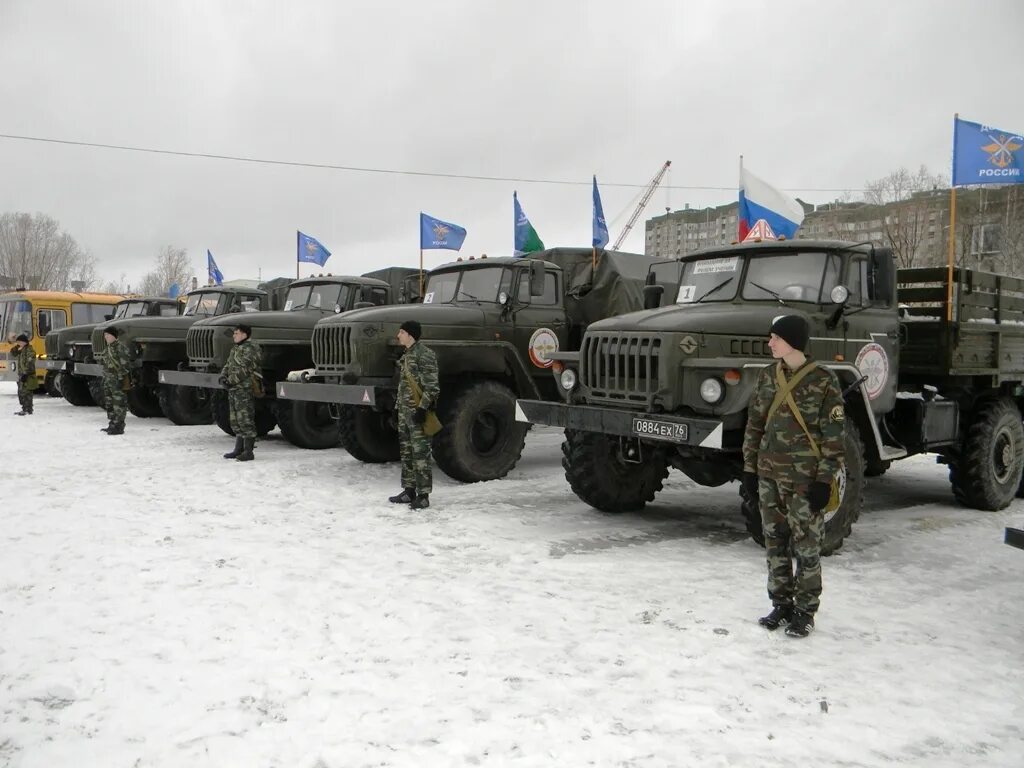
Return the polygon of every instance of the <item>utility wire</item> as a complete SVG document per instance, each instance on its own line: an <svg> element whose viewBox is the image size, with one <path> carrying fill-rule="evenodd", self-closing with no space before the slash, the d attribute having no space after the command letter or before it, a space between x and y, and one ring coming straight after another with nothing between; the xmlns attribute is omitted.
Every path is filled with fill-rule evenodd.
<svg viewBox="0 0 1024 768"><path fill-rule="evenodd" d="M462 174L353 166L324 163L305 162L175 150L29 136L6 134L0 134L0 139L34 142L183 157L231 161L266 165L294 167L389 175L519 183L582 186L590 186L593 181L582 181ZM692 190L735 191L737 186L675 185L665 189ZM864 192L861 188L821 188L801 187L794 190L802 192ZM601 187L646 188L649 184L602 182Z"/></svg>

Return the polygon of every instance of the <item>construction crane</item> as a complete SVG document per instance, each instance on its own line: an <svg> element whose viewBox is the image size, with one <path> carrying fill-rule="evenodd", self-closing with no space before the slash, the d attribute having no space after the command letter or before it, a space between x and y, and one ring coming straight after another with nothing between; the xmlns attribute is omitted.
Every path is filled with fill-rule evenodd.
<svg viewBox="0 0 1024 768"><path fill-rule="evenodd" d="M645 208L651 198L671 165L671 161L666 161L651 181L647 186L638 204L625 226L623 230L613 245L612 250L618 250L628 235Z"/></svg>

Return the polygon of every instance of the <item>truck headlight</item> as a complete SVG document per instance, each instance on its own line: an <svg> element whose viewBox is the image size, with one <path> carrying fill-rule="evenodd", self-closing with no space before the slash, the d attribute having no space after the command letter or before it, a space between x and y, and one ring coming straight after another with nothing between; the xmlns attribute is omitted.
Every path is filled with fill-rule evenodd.
<svg viewBox="0 0 1024 768"><path fill-rule="evenodd" d="M702 382L700 386L700 395L704 401L710 404L718 403L722 398L724 392L724 388L721 382L717 378L709 377Z"/></svg>
<svg viewBox="0 0 1024 768"><path fill-rule="evenodd" d="M570 368L566 368L560 373L559 380L560 386L567 392L572 391L576 385L577 381L577 376L575 370Z"/></svg>

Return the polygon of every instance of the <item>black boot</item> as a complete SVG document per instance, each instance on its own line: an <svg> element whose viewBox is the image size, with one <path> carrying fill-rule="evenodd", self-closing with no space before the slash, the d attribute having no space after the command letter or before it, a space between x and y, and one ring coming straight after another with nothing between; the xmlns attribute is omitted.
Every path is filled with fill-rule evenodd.
<svg viewBox="0 0 1024 768"><path fill-rule="evenodd" d="M415 493L414 488L406 487L400 494L389 497L388 502L402 504L411 504L415 498Z"/></svg>
<svg viewBox="0 0 1024 768"><path fill-rule="evenodd" d="M239 437L236 437L235 442L234 449L230 452L224 454L222 458L229 459L233 459L239 456L244 451L243 438Z"/></svg>
<svg viewBox="0 0 1024 768"><path fill-rule="evenodd" d="M412 502L411 501L410 508L416 510L429 508L429 498L427 494L418 494Z"/></svg>
<svg viewBox="0 0 1024 768"><path fill-rule="evenodd" d="M787 636L798 638L806 638L814 628L814 619L813 614L808 613L797 610L794 610L786 631Z"/></svg>
<svg viewBox="0 0 1024 768"><path fill-rule="evenodd" d="M25 410L23 409L19 411L14 413L14 415L19 416L23 416L27 415Z"/></svg>
<svg viewBox="0 0 1024 768"><path fill-rule="evenodd" d="M246 438L242 438L243 447L243 451L236 456L236 461L250 461L254 460L254 455L253 451L255 442L255 438L244 437Z"/></svg>
<svg viewBox="0 0 1024 768"><path fill-rule="evenodd" d="M776 605L769 614L759 619L758 623L762 626L771 631L776 630L782 624L792 622L793 612L792 606L788 605Z"/></svg>
<svg viewBox="0 0 1024 768"><path fill-rule="evenodd" d="M115 435L123 435L125 430L124 424L117 424L112 426L107 430L107 434L112 436Z"/></svg>

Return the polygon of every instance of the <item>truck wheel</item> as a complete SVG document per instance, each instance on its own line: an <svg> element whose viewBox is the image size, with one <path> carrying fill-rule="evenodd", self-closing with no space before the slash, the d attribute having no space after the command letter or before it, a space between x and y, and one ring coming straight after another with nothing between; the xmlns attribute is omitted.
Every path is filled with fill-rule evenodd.
<svg viewBox="0 0 1024 768"><path fill-rule="evenodd" d="M74 406L92 406L96 404L90 386L90 377L77 377L61 371L59 381L59 387L65 399Z"/></svg>
<svg viewBox="0 0 1024 768"><path fill-rule="evenodd" d="M661 490L668 473L667 457L662 449L651 449L641 463L626 462L622 457L618 438L601 434L566 430L562 449L563 457L562 462L566 478L575 494L582 500L598 510L615 513L640 510Z"/></svg>
<svg viewBox="0 0 1024 768"><path fill-rule="evenodd" d="M1020 411L1015 402L1007 398L999 398L981 404L976 411L957 450L949 455L949 475L955 497L961 504L981 510L995 511L1007 507L1018 492L1022 479L1021 475L1024 464L1024 429Z"/></svg>
<svg viewBox="0 0 1024 768"><path fill-rule="evenodd" d="M221 390L209 390L207 396L210 401L211 413L214 421L222 431L229 435L234 436L234 432L230 425L229 402L226 393ZM273 410L268 404L266 400L257 400L255 418L257 433L259 437L265 437L277 424Z"/></svg>
<svg viewBox="0 0 1024 768"><path fill-rule="evenodd" d="M62 393L58 385L58 371L47 371L44 380L43 385L48 396L56 398L61 397Z"/></svg>
<svg viewBox="0 0 1024 768"><path fill-rule="evenodd" d="M334 448L340 444L340 429L338 421L331 417L329 404L309 401L282 400L277 401L274 408L282 435L292 444L301 448L316 450Z"/></svg>
<svg viewBox="0 0 1024 768"><path fill-rule="evenodd" d="M453 479L463 482L478 482L505 477L514 467L521 455L525 442L526 426L514 420L515 394L503 384L493 381L481 381L469 385L444 403L439 416L444 428L433 438L433 456L440 469Z"/></svg>
<svg viewBox="0 0 1024 768"><path fill-rule="evenodd" d="M397 432L390 422L390 414L374 411L369 408L354 406L341 406L339 423L341 444L355 459L367 463L382 463L396 461L400 458L399 441Z"/></svg>
<svg viewBox="0 0 1024 768"><path fill-rule="evenodd" d="M138 418L150 418L163 416L158 396L154 387L144 386L136 386L126 393L128 411Z"/></svg>
<svg viewBox="0 0 1024 768"><path fill-rule="evenodd" d="M859 432L848 419L844 449L846 462L845 486L841 502L837 510L825 517L821 551L821 555L831 555L841 547L845 538L850 535L853 525L859 517L862 508L865 464L863 443ZM740 493L742 502L741 509L748 531L756 542L762 546L765 544L758 497L748 497L741 484Z"/></svg>
<svg viewBox="0 0 1024 768"><path fill-rule="evenodd" d="M207 390L201 388L161 384L159 388L159 404L164 415L173 423L177 425L199 425L210 424L213 420L209 401L207 397Z"/></svg>

